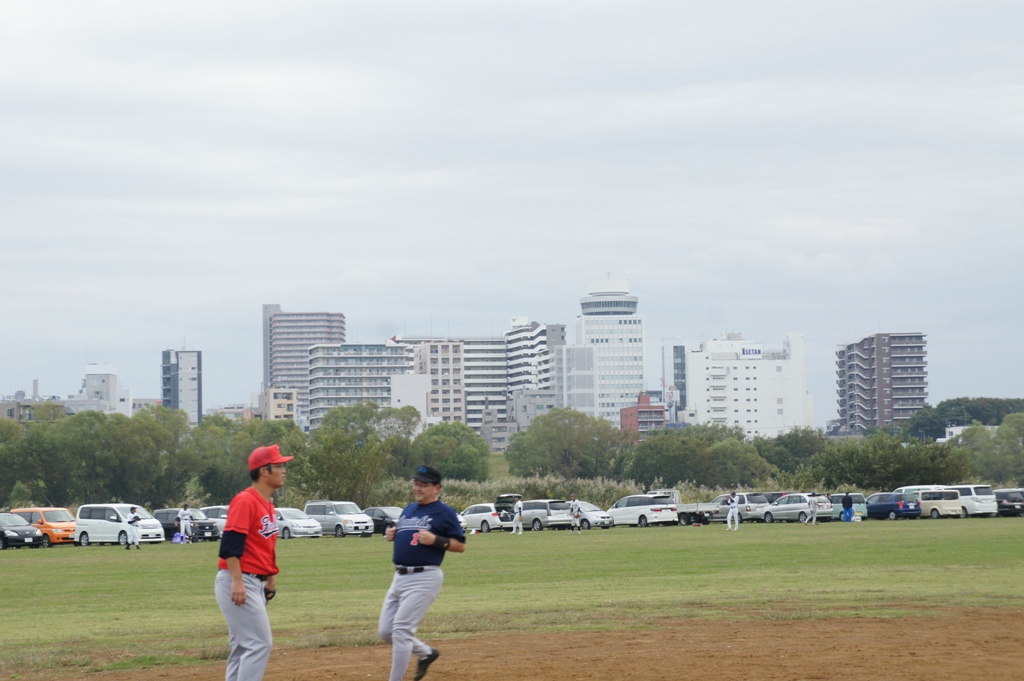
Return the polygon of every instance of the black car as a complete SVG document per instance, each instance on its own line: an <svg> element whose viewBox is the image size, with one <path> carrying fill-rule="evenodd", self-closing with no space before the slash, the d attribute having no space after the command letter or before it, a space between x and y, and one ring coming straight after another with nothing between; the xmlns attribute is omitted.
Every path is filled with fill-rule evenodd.
<svg viewBox="0 0 1024 681"><path fill-rule="evenodd" d="M43 545L43 533L19 515L11 513L0 513L0 550L12 547L30 546L37 549Z"/></svg>
<svg viewBox="0 0 1024 681"><path fill-rule="evenodd" d="M197 508L191 508L192 516L192 540L197 542L206 540L219 541L221 534L215 521L207 517L203 511ZM180 526L177 522L177 516L181 508L173 508L159 509L153 512L153 516L161 523L166 538L170 539L176 532L180 532Z"/></svg>
<svg viewBox="0 0 1024 681"><path fill-rule="evenodd" d="M1010 491L994 491L998 506L998 514L1001 516L1020 516L1024 515L1024 495L1019 491L1008 490Z"/></svg>
<svg viewBox="0 0 1024 681"><path fill-rule="evenodd" d="M388 506L386 507L371 507L363 509L363 513L371 518L373 522L373 533L383 534L388 526L395 525L402 512L402 508L394 506Z"/></svg>

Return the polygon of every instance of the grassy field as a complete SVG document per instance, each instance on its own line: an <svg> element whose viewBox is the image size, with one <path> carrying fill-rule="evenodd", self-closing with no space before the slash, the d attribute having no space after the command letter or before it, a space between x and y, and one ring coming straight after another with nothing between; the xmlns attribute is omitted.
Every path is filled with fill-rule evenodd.
<svg viewBox="0 0 1024 681"><path fill-rule="evenodd" d="M930 616L929 606L980 607L1022 607L1019 572L1024 562L1024 519L968 519L823 524L819 526L744 524L738 533L725 532L723 526L596 529L580 536L548 531L517 536L500 533L470 536L467 554L449 556L445 563L446 585L420 631L434 640L503 632L632 629L663 625L668 618L767 619ZM226 657L226 627L213 597L217 544L178 545L162 544L128 552L114 546L8 550L0 553L4 605L0 610L0 672L62 668L109 669L154 664L189 664ZM376 620L390 578L390 545L379 537L279 541L279 595L269 607L277 646L377 645Z"/></svg>

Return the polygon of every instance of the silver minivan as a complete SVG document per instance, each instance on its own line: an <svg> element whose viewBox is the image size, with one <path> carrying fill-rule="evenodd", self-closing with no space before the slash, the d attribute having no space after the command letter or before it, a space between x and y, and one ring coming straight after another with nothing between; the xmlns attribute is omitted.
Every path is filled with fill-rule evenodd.
<svg viewBox="0 0 1024 681"><path fill-rule="evenodd" d="M134 506L139 517L140 542L156 543L163 542L165 538L162 526L145 508L136 504L112 503L110 504L84 504L78 508L76 517L75 538L76 543L81 546L105 543L126 545L128 541L128 526L127 521L130 514L129 509Z"/></svg>
<svg viewBox="0 0 1024 681"><path fill-rule="evenodd" d="M559 499L540 499L536 500L523 501L523 527L538 531L548 528L553 529L568 529L572 521L569 508L569 502Z"/></svg>
<svg viewBox="0 0 1024 681"><path fill-rule="evenodd" d="M307 502L303 511L309 516L320 523L324 534L332 534L336 537L344 537L350 535L358 535L364 537L372 537L373 531L373 522L371 518L362 512L358 505L349 501L334 501L318 500Z"/></svg>

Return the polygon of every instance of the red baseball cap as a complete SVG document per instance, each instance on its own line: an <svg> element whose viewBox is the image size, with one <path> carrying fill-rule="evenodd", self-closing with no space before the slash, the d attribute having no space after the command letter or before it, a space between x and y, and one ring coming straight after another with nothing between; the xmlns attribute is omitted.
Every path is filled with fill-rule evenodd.
<svg viewBox="0 0 1024 681"><path fill-rule="evenodd" d="M278 464L287 462L295 458L291 456L283 457L277 444L255 448L248 458L249 470L255 470L271 464Z"/></svg>

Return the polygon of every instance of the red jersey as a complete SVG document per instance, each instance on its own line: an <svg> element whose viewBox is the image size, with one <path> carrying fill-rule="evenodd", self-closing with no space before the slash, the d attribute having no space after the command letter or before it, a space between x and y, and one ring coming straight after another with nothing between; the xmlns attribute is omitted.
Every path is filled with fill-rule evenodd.
<svg viewBox="0 0 1024 681"><path fill-rule="evenodd" d="M258 491L251 487L237 494L230 503L224 531L234 531L246 536L244 552L240 559L241 572L262 575L276 575L279 571L276 565L276 542L278 531L275 509L270 501L265 499ZM227 569L226 559L219 559L219 569Z"/></svg>

